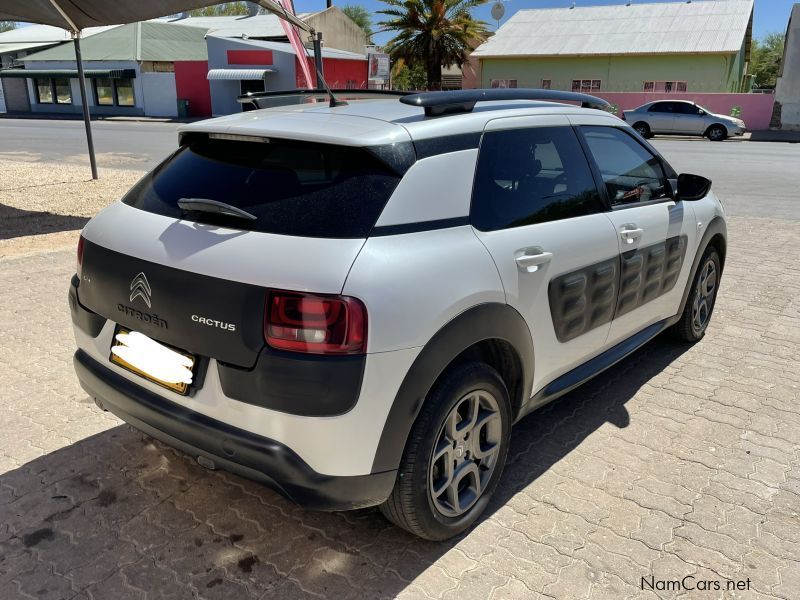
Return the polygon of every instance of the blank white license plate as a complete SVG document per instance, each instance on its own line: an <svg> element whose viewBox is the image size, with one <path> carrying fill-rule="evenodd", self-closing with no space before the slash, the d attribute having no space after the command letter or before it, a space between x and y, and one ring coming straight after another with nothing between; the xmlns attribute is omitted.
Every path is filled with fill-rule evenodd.
<svg viewBox="0 0 800 600"><path fill-rule="evenodd" d="M183 395L187 394L193 379L196 360L193 355L165 345L143 334L118 327L115 332L111 347L110 361L150 381Z"/></svg>

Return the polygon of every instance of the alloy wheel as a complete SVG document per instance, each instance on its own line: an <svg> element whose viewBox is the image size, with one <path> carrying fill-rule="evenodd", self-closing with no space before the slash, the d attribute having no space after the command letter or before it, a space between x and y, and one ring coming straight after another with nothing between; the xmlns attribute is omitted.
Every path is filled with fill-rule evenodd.
<svg viewBox="0 0 800 600"><path fill-rule="evenodd" d="M486 390L475 390L461 397L448 414L441 428L432 454L428 471L429 492L435 509L445 517L457 517L468 511L477 501L488 485L497 465L502 438L502 423L498 400Z"/></svg>
<svg viewBox="0 0 800 600"><path fill-rule="evenodd" d="M695 289L692 311L692 326L696 333L701 333L705 329L709 321L713 306L717 282L717 269L714 261L708 260L701 269Z"/></svg>

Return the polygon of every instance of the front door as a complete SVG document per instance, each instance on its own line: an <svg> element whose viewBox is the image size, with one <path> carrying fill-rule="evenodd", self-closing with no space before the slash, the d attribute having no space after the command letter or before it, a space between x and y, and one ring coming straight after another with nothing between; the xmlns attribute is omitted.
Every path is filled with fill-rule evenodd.
<svg viewBox="0 0 800 600"><path fill-rule="evenodd" d="M676 103L679 110L676 114L675 120L676 126L676 132L681 133L702 135L705 131L705 124L704 111L701 115L701 109L692 103L683 102L681 103Z"/></svg>
<svg viewBox="0 0 800 600"><path fill-rule="evenodd" d="M534 391L601 351L606 341L615 307L619 249L616 233L608 218L589 165L576 134L566 117L559 115L500 118L488 122L483 137L476 171L471 213L471 222L478 237L488 249L499 270L508 302L526 319L534 340Z"/></svg>
<svg viewBox="0 0 800 600"><path fill-rule="evenodd" d="M620 273L619 294L609 337L609 344L617 343L650 325L675 314L684 288L678 284L685 261L692 259L688 248L695 248L696 236L692 206L672 200L672 192L660 160L628 131L615 127L587 125L580 128L605 183L612 209L607 215L612 224L618 241L620 257Z"/></svg>

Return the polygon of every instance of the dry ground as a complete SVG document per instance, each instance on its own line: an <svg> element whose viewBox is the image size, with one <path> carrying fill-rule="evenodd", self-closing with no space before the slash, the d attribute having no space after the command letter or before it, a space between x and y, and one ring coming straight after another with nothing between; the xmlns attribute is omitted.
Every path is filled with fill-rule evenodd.
<svg viewBox="0 0 800 600"><path fill-rule="evenodd" d="M0 258L33 252L74 247L77 241L77 233L91 216L120 197L134 183L141 177L142 172L101 168L99 180L92 180L88 167L64 164L48 164L0 159Z"/></svg>
<svg viewBox="0 0 800 600"><path fill-rule="evenodd" d="M97 409L77 384L71 365L73 342L65 292L74 267L74 229L91 213L117 197L137 176L104 170L101 182L86 182L84 170L1 163L0 208L0 407L0 598L84 599L209 598L352 598L565 599L689 598L800 599L800 220L735 216L730 221L730 250L717 310L706 340L692 348L660 338L569 396L528 417L515 429L504 479L484 519L474 530L446 544L424 543L387 524L375 510L328 514L304 511L261 486L231 475L203 470L191 459L150 440ZM720 582L723 591L643 591L642 578L663 581ZM748 586L747 591L724 591L729 579ZM31 237L41 226L49 232Z"/></svg>

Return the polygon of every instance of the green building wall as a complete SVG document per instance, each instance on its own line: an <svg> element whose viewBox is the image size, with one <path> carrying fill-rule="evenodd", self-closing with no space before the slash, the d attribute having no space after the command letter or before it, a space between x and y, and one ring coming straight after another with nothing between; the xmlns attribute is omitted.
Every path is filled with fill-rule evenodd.
<svg viewBox="0 0 800 600"><path fill-rule="evenodd" d="M687 81L689 92L723 93L740 91L744 72L744 47L740 52L729 54L641 55L568 57L481 58L481 85L488 88L492 79L516 79L519 87L540 87L542 79L550 79L552 89L571 90L572 79L598 79L602 81L601 91L616 92L642 92L644 81Z"/></svg>

